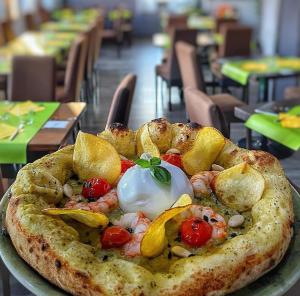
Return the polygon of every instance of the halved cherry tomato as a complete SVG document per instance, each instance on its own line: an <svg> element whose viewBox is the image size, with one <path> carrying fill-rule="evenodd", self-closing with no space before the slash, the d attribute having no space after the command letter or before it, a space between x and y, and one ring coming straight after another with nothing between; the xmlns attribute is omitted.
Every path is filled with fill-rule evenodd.
<svg viewBox="0 0 300 296"><path fill-rule="evenodd" d="M121 173L125 173L129 168L135 165L135 163L131 160L121 160Z"/></svg>
<svg viewBox="0 0 300 296"><path fill-rule="evenodd" d="M131 240L131 235L126 229L119 226L112 226L107 228L106 228L103 234L101 239L102 247L103 249L116 248L123 246L125 244Z"/></svg>
<svg viewBox="0 0 300 296"><path fill-rule="evenodd" d="M181 240L188 245L192 247L200 247L202 246L211 238L212 234L212 226L204 220L194 217L192 217L182 222L181 227Z"/></svg>
<svg viewBox="0 0 300 296"><path fill-rule="evenodd" d="M182 169L183 168L182 164L181 155L177 154L164 154L163 156L162 154L162 159L167 162L178 167Z"/></svg>
<svg viewBox="0 0 300 296"><path fill-rule="evenodd" d="M104 195L111 190L112 187L111 186L105 179L101 178L92 178L87 180L86 180L83 185L82 194L85 198L92 199L97 199Z"/></svg>

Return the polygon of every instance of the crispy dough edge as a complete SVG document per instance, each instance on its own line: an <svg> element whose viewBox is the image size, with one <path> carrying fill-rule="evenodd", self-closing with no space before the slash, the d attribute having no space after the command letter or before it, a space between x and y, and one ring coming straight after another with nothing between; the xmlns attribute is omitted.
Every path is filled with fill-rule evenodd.
<svg viewBox="0 0 300 296"><path fill-rule="evenodd" d="M222 267L219 272L214 270L214 273L205 273L201 272L196 273L186 282L168 287L159 286L155 293L148 294L142 293L135 295L185 295L190 296L213 295L223 295L239 289L252 282L273 268L279 263L287 249L292 236L291 221L287 219L286 221L280 221L284 226L282 235L283 239L268 252L260 254L259 258L244 257L244 262L235 266L234 273L230 269L227 274ZM65 290L75 295L104 295L100 287L92 283L92 277L88 278L69 266L68 262L61 259L47 244L46 240L41 237L36 237L29 234L23 229L16 215L17 205L13 204L14 197L9 203L6 218L6 224L13 243L20 256L43 276L53 283ZM243 150L228 141L232 147L232 150L226 157L223 164L228 164L240 158L246 159L251 165L251 159L247 160L250 151ZM291 217L293 216L292 207L287 209ZM292 203L290 194L287 190L286 194ZM270 155L265 152L259 152L263 155ZM59 271L55 264L60 265ZM222 151L220 156L227 153ZM46 244L46 250L42 250ZM125 296L127 291L123 291ZM56 263L58 259L60 264ZM264 165L269 166L266 162Z"/></svg>
<svg viewBox="0 0 300 296"><path fill-rule="evenodd" d="M19 200L12 197L8 205L6 217L6 226L12 240L14 246L21 257L41 275L52 283L65 290L75 295L81 296L85 295L90 296L99 295L103 295L101 287L92 283L91 278L81 272L70 267L67 261L62 258L52 250L46 240L41 236L35 236L30 234L23 229L16 215Z"/></svg>

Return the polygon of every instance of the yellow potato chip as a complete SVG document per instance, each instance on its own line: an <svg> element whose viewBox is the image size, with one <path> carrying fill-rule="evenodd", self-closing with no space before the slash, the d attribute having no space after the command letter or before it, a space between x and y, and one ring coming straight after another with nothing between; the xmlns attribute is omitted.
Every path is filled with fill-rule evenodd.
<svg viewBox="0 0 300 296"><path fill-rule="evenodd" d="M74 172L78 175L81 180L84 180L95 177L100 177L106 179L111 185L115 182L119 176L121 172L121 162L120 157L118 153L114 147L108 142L101 138L87 133L79 132L76 141L74 149L73 160L73 164Z"/></svg>
<svg viewBox="0 0 300 296"><path fill-rule="evenodd" d="M144 153L148 153L153 157L160 157L160 153L158 148L153 142L151 139L148 128L148 125L146 124L140 128L137 132L136 143L137 141L137 150L138 156L140 156Z"/></svg>
<svg viewBox="0 0 300 296"><path fill-rule="evenodd" d="M265 186L265 181L261 173L255 169L251 167L248 163L244 162L223 171L218 174L212 186L219 200L229 207L241 212L251 209L253 205L259 201L262 196Z"/></svg>
<svg viewBox="0 0 300 296"><path fill-rule="evenodd" d="M101 213L97 213L89 211L79 209L49 208L50 209L45 209L41 212L43 212L47 214L55 216L66 215L71 218L90 227L95 228L97 228L103 226L107 226L109 222L109 220L105 215Z"/></svg>
<svg viewBox="0 0 300 296"><path fill-rule="evenodd" d="M189 194L184 194L182 195L181 195L179 199L173 204L172 208L180 207L192 204L192 199Z"/></svg>
<svg viewBox="0 0 300 296"><path fill-rule="evenodd" d="M188 209L191 205L185 205L187 206L172 208L164 212L159 216L151 223L144 236L141 243L141 252L142 256L149 257L154 257L159 255L163 251L165 244L165 226L166 222L182 212Z"/></svg>
<svg viewBox="0 0 300 296"><path fill-rule="evenodd" d="M200 129L198 133L191 149L185 153L182 157L182 162L185 172L190 175L194 175L202 171L210 170L211 166L223 148L225 144L225 139L221 133L217 129L210 127L205 127Z"/></svg>

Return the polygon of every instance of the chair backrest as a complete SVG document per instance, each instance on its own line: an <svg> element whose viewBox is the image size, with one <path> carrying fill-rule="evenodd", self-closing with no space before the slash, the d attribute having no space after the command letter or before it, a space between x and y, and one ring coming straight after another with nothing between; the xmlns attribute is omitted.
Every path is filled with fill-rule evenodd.
<svg viewBox="0 0 300 296"><path fill-rule="evenodd" d="M56 70L55 59L49 56L42 57L38 56L14 56L12 63L12 71L11 75L9 79L9 99L13 101L22 101L26 100L39 101L51 101L55 100L55 91L56 79L55 74Z"/></svg>
<svg viewBox="0 0 300 296"><path fill-rule="evenodd" d="M0 24L4 33L5 42L8 42L14 39L16 36L13 29L12 21L8 19L5 20L0 23Z"/></svg>
<svg viewBox="0 0 300 296"><path fill-rule="evenodd" d="M35 17L33 14L29 13L28 13L24 15L24 21L26 29L26 30L33 31L38 30L38 27L36 22Z"/></svg>
<svg viewBox="0 0 300 296"><path fill-rule="evenodd" d="M4 187L2 177L1 168L0 171L0 202L4 194Z"/></svg>
<svg viewBox="0 0 300 296"><path fill-rule="evenodd" d="M102 40L104 25L104 20L102 16L99 16L96 21L96 25L97 31L95 35L96 35L95 45L94 54L94 64L98 60L102 44Z"/></svg>
<svg viewBox="0 0 300 296"><path fill-rule="evenodd" d="M176 43L175 47L181 75L184 89L185 88L189 87L200 90L206 94L206 89L202 70L201 63L197 54L196 47L185 42L180 41Z"/></svg>
<svg viewBox="0 0 300 296"><path fill-rule="evenodd" d="M6 40L3 28L0 23L0 46L1 46L5 45L6 41Z"/></svg>
<svg viewBox="0 0 300 296"><path fill-rule="evenodd" d="M215 31L218 33L220 33L221 29L223 26L224 25L233 25L238 24L238 20L235 18L216 18L215 22L216 24Z"/></svg>
<svg viewBox="0 0 300 296"><path fill-rule="evenodd" d="M219 48L219 57L232 57L234 56L247 57L251 55L251 44L252 32L252 28L250 27L239 25L226 25L221 27L221 33L224 38L224 42Z"/></svg>
<svg viewBox="0 0 300 296"><path fill-rule="evenodd" d="M40 22L47 22L51 20L51 17L50 12L45 9L39 4L38 3L37 11L39 16Z"/></svg>
<svg viewBox="0 0 300 296"><path fill-rule="evenodd" d="M82 81L83 81L85 64L86 61L88 41L86 35L82 34L74 41L71 47L69 54L66 68L65 81L64 85L65 91L66 100L73 101L80 101L80 92Z"/></svg>
<svg viewBox="0 0 300 296"><path fill-rule="evenodd" d="M108 117L106 125L106 128L108 128L114 123L121 123L127 126L129 118L131 106L135 88L137 78L136 75L128 74L121 82L117 88L114 94L110 108Z"/></svg>
<svg viewBox="0 0 300 296"><path fill-rule="evenodd" d="M181 76L179 67L176 53L175 44L179 41L183 41L192 45L196 45L197 31L198 30L190 29L176 29L172 31L171 38L171 45L169 57L167 61L167 65L171 80L181 80Z"/></svg>
<svg viewBox="0 0 300 296"><path fill-rule="evenodd" d="M168 33L171 33L172 30L177 29L182 29L187 28L187 24L188 16L186 15L169 15L167 21L166 30L164 30Z"/></svg>
<svg viewBox="0 0 300 296"><path fill-rule="evenodd" d="M86 59L84 75L86 80L92 76L93 66L94 61L96 44L95 43L97 37L98 31L97 25L95 24L94 24L83 34L86 36L87 40L87 48Z"/></svg>
<svg viewBox="0 0 300 296"><path fill-rule="evenodd" d="M198 90L192 88L188 88L184 90L187 113L191 122L195 122L203 126L210 126L214 127L223 133L224 137L229 137L229 131L228 124L225 119L224 115L218 106L204 93Z"/></svg>

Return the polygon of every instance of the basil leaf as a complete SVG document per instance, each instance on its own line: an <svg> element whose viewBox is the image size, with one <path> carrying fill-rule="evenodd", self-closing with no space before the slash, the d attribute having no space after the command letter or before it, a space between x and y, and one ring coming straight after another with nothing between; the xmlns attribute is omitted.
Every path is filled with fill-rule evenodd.
<svg viewBox="0 0 300 296"><path fill-rule="evenodd" d="M150 164L153 166L157 166L161 164L161 159L157 157L152 157L150 160Z"/></svg>
<svg viewBox="0 0 300 296"><path fill-rule="evenodd" d="M151 166L150 168L150 172L152 177L159 182L163 184L170 185L171 181L171 175L169 171L163 167L159 166Z"/></svg>
<svg viewBox="0 0 300 296"><path fill-rule="evenodd" d="M142 159L138 159L134 161L136 162L135 163L143 168L149 168L150 166L150 162L148 160Z"/></svg>

